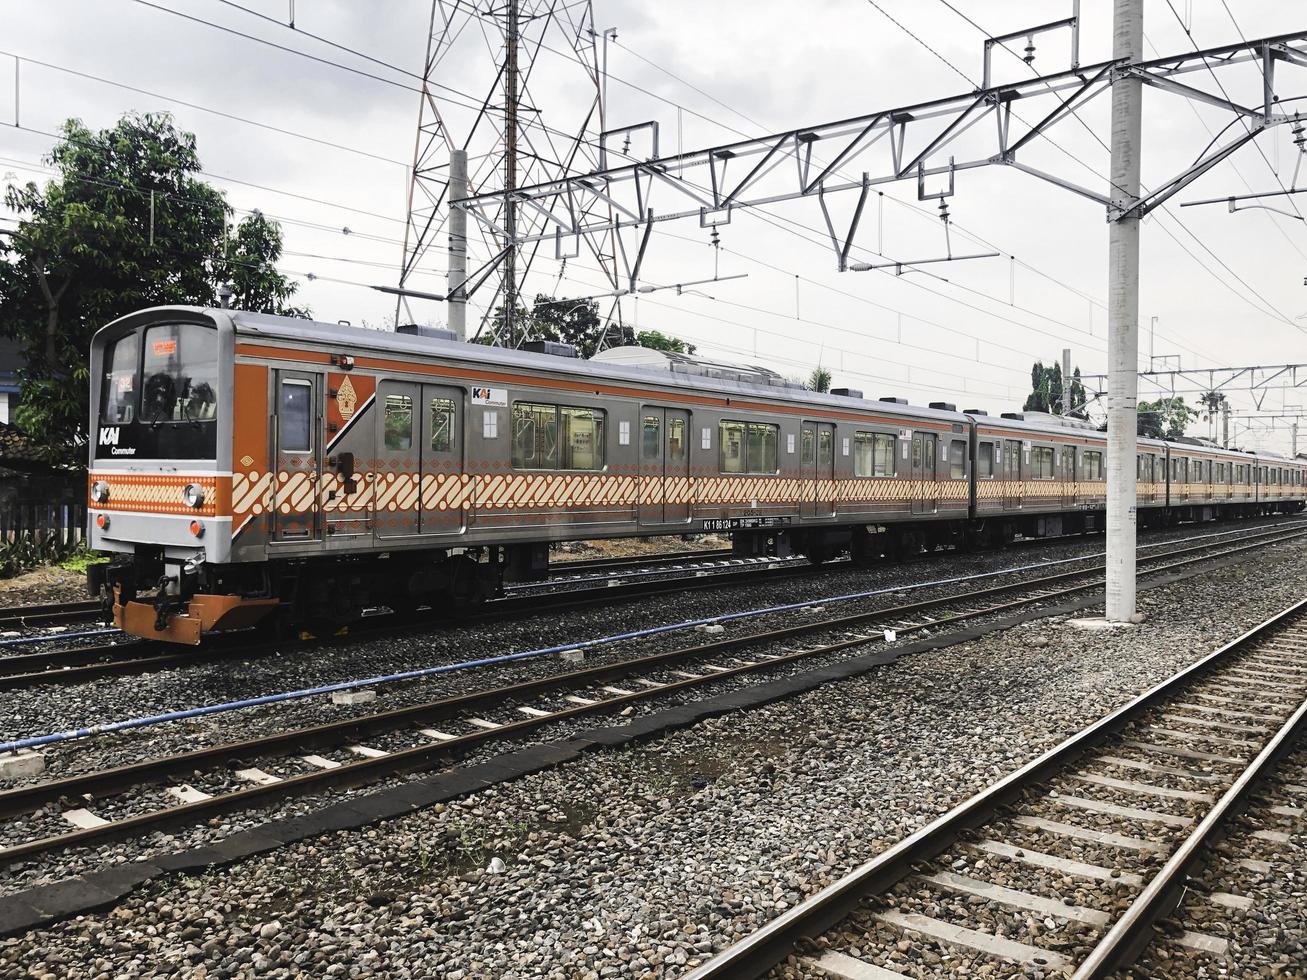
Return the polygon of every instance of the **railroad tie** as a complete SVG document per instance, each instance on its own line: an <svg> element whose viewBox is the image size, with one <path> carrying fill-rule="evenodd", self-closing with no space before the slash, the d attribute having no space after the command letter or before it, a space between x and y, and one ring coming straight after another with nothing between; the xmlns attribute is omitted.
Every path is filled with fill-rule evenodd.
<svg viewBox="0 0 1307 980"><path fill-rule="evenodd" d="M1070 959L1055 952L986 933L962 927L921 914L890 911L877 914L876 918L905 931L918 933L940 941L1012 962L1045 966L1055 969L1062 969L1073 965Z"/></svg>
<svg viewBox="0 0 1307 980"><path fill-rule="evenodd" d="M194 803L209 799L211 795L195 788L187 783L179 786L171 786L166 788L165 792L183 803Z"/></svg>
<svg viewBox="0 0 1307 980"><path fill-rule="evenodd" d="M1216 798L1211 794L1201 792L1184 790L1150 784L1118 779L1097 773L1088 772L1075 774L1073 779L1137 794L1212 803Z"/></svg>
<svg viewBox="0 0 1307 980"><path fill-rule="evenodd" d="M310 754L300 757L303 761L316 768L323 769L333 769L338 768L343 764L319 755Z"/></svg>
<svg viewBox="0 0 1307 980"><path fill-rule="evenodd" d="M70 824L78 829L91 829L108 825L110 821L103 818L85 808L75 808L63 812L62 816Z"/></svg>
<svg viewBox="0 0 1307 980"><path fill-rule="evenodd" d="M1065 875L1106 882L1117 881L1133 887L1142 887L1144 880L1142 876L1128 872L1118 872L1110 868L1065 858L995 840L977 841L972 847L984 853L1020 862L1031 866L1059 872Z"/></svg>
<svg viewBox="0 0 1307 980"><path fill-rule="evenodd" d="M1169 850L1168 845L1161 843L1109 832L1103 832L1084 827L1032 816L1016 816L1012 822L1020 826L1060 836L1106 845L1126 850L1164 852Z"/></svg>
<svg viewBox="0 0 1307 980"><path fill-rule="evenodd" d="M832 950L827 950L819 957L803 957L801 961L807 966L820 971L834 980L901 980L905 975Z"/></svg>
<svg viewBox="0 0 1307 980"><path fill-rule="evenodd" d="M346 746L348 751L365 758L382 758L390 754L387 751L359 744L355 744Z"/></svg>
<svg viewBox="0 0 1307 980"><path fill-rule="evenodd" d="M1200 717L1193 717L1181 714L1163 714L1162 718L1168 721L1176 721L1204 728L1213 728L1218 730L1251 734L1265 734L1271 730L1269 726L1261 725L1254 726L1238 724Z"/></svg>
<svg viewBox="0 0 1307 980"><path fill-rule="evenodd" d="M950 872L938 872L933 874L917 875L918 880L951 892L982 897L988 900L1017 909L1042 915L1074 921L1101 928L1107 926L1112 919L1108 914L1095 909L1072 905L1023 891L1008 888L979 879Z"/></svg>
<svg viewBox="0 0 1307 980"><path fill-rule="evenodd" d="M553 712L528 706L519 706L515 709L519 712L529 716L537 718L550 716Z"/></svg>
<svg viewBox="0 0 1307 980"><path fill-rule="evenodd" d="M281 781L281 777L266 772L258 768L248 768L234 771L234 775L241 779L256 785L269 785Z"/></svg>
<svg viewBox="0 0 1307 980"><path fill-rule="evenodd" d="M1119 817L1127 820L1156 823L1179 828L1187 827L1193 824L1194 818L1115 804L1098 800L1063 794L1048 798L1061 805L1090 812Z"/></svg>
<svg viewBox="0 0 1307 980"><path fill-rule="evenodd" d="M1140 760L1133 760L1113 755L1104 755L1099 757L1098 761L1120 767L1146 772L1167 775L1171 775L1204 782L1217 782L1217 776L1192 770L1156 764Z"/></svg>

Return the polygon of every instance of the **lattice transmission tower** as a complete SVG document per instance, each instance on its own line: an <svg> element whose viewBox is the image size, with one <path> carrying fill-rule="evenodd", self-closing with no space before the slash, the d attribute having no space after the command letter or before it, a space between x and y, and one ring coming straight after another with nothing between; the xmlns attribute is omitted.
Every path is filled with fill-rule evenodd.
<svg viewBox="0 0 1307 980"><path fill-rule="evenodd" d="M448 272L447 295L448 326L470 337L493 335L495 343L517 347L528 334L517 316L524 285L545 248L559 261L579 257L572 238L539 239L549 231L548 209L523 204L511 195L516 188L590 172L597 167L604 120L603 52L608 33L595 31L591 0L500 0L487 6L460 0L432 0L406 219L396 324L417 320L410 306L409 278L419 271ZM485 193L503 194L489 225L479 222L469 236L461 213L451 222L450 199ZM591 259L614 284L612 243L588 243ZM520 245L521 237L537 237L532 245ZM471 327L464 326L469 306L473 311Z"/></svg>

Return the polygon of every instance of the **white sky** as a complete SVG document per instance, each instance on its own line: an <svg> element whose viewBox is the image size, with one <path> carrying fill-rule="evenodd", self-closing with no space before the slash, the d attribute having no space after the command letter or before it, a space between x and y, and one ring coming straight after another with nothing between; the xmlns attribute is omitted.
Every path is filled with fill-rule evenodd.
<svg viewBox="0 0 1307 980"><path fill-rule="evenodd" d="M285 260L317 318L378 325L394 311L394 299L355 284L393 284L397 277L418 106L413 78L364 61L216 0L151 0L160 5L393 80L389 85L125 0L7 0L0 5L0 128L0 180L45 179L39 164L60 121L75 115L94 128L110 126L124 111L169 110L198 140L202 164L233 205L284 219ZM682 295L666 290L622 306L628 322L682 336L721 359L758 361L797 377L821 361L840 384L921 403L942 399L995 412L1020 408L1032 359L1053 360L1066 345L1086 374L1106 368L1106 228L1103 207L1006 167L959 173L952 209L954 253L990 250L965 237L972 232L1004 257L928 267L936 276L837 272L815 201L788 202L758 217L739 213L721 233L720 275L749 275ZM969 91L972 86L867 0L594 1L596 26L619 29L610 51L609 126L659 121L664 151L702 147ZM1155 214L1143 226L1142 355L1147 356L1150 317L1158 317L1157 354L1178 354L1185 368L1307 361L1307 229L1302 221L1257 210L1231 215L1222 205L1180 209L1180 201L1278 189L1273 167L1290 187L1298 153L1285 126L1246 148L1172 200L1171 215ZM425 0L296 0L296 26L413 72L422 68L430 6ZM1218 110L1146 90L1142 179L1147 187L1163 183L1199 154L1231 118ZM983 36L941 0L877 0L878 6L969 77L979 78ZM1174 8L1203 48L1240 38L1222 0L1145 0L1149 54L1190 50ZM945 241L931 201L917 205L915 180L886 187L882 252L895 260L943 255ZM657 225L646 259L643 282L666 285L714 275L707 234L694 219ZM540 119L557 130L572 131L594 88L579 66L545 50L538 57L531 95ZM1073 119L1051 132L1060 147L1031 147L1025 162L1105 193L1108 153ZM499 43L472 24L434 79L479 100L491 85ZM1003 33L1067 15L1070 0L951 0L989 33ZM588 295L605 290L593 263L570 262L563 275L548 248L523 287L524 294ZM1247 39L1307 29L1300 6L1275 0L1226 0ZM1083 0L1082 64L1110 57L1110 2ZM1242 65L1219 75L1233 99L1259 102L1261 75ZM435 247L410 287L444 293L444 252ZM1068 41L1052 37L1040 41L1035 67L1049 73L1067 67ZM280 134L169 100L179 100L364 151L367 155ZM876 260L878 213L869 205L852 259ZM1288 430L1246 433L1236 422L1239 443L1288 450ZM1307 96L1307 69L1280 67L1280 95ZM1081 113L1086 125L1107 142L1108 100L1100 97ZM38 60L158 93L146 95L37 65ZM284 21L289 0L240 0L252 9ZM452 130L467 126L461 98L441 89ZM995 54L1000 80L1029 74L1011 55ZM1262 409L1303 405L1304 393L1273 391ZM440 304L413 301L420 319L443 323ZM22 57L18 128L14 128L14 55ZM832 197L836 214L847 215L856 194ZM1248 394L1231 393L1237 411L1256 411ZM1185 82L1215 92L1212 76L1193 74ZM487 245L473 244L473 266L488 256ZM488 149L488 132L471 144L474 155ZM783 221L807 227L798 235L782 229Z"/></svg>

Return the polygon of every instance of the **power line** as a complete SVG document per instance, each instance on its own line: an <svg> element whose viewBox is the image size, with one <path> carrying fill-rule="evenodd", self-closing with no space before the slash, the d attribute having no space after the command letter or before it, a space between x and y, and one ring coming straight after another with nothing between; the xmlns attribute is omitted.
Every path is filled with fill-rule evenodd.
<svg viewBox="0 0 1307 980"><path fill-rule="evenodd" d="M383 156L372 152L259 121L135 86L65 66L21 55L0 49L0 56L11 57L24 63L67 74L76 77L158 99L269 131L407 168L408 162Z"/></svg>
<svg viewBox="0 0 1307 980"><path fill-rule="evenodd" d="M1159 210L1173 221L1253 296L1265 304L1266 310L1260 307L1245 295L1241 294L1215 273L1178 239L1173 232L1159 221L1160 229L1214 279L1242 301L1262 313L1298 329L1303 329L1261 297L1260 293L1238 275L1200 238L1190 230L1168 206L1163 205ZM1070 159L1099 179L1111 181L1088 165L1084 160L1068 151L1046 134L1042 134L1044 139ZM994 40L993 36L975 21L961 12L948 0L939 1L990 40ZM1073 107L1071 114L1105 151L1111 152L1109 148ZM1035 69L1006 44L1000 43L1001 47L1037 75ZM1212 356L1200 354L1173 338L1167 338L1178 346L1200 356Z"/></svg>

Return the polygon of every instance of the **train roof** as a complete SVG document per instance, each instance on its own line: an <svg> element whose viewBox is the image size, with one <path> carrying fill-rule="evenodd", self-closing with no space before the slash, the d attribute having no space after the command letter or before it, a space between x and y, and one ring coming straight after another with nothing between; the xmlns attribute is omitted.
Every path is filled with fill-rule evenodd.
<svg viewBox="0 0 1307 980"><path fill-rule="evenodd" d="M811 391L786 384L742 381L653 367L624 365L604 361L566 358L552 355L347 325L236 310L169 305L138 312L101 328L106 331L126 322L156 322L181 313L213 320L229 318L237 335L290 342L334 345L406 356L423 355L457 361L544 371L556 375L627 381L701 392L707 390L730 396L745 394L758 398L825 406L837 410L853 410L910 419L923 419L947 423L966 423L967 417L961 412ZM740 367L741 377L753 371L756 378L776 374L765 369Z"/></svg>

